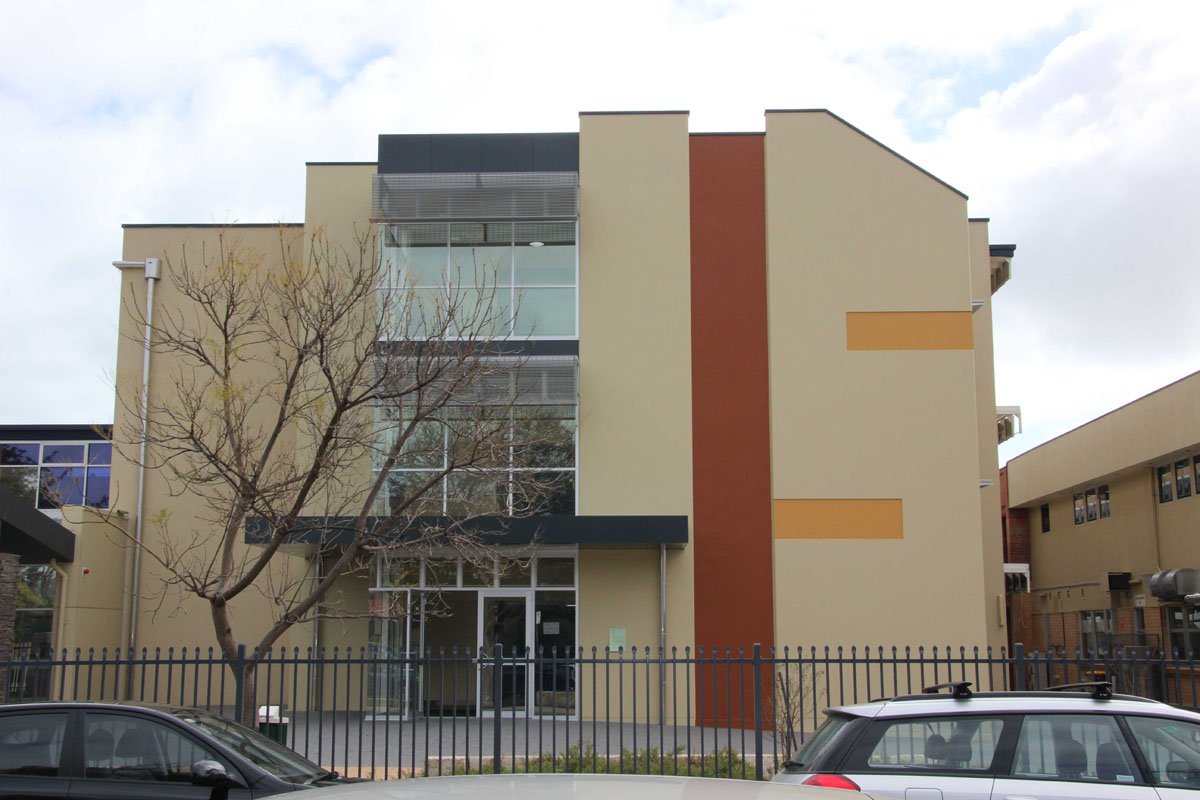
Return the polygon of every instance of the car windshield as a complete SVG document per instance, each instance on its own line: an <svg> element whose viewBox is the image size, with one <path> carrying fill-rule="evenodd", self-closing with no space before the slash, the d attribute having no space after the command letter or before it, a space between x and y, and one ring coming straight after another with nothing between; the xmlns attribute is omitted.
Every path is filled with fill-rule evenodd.
<svg viewBox="0 0 1200 800"><path fill-rule="evenodd" d="M172 710L172 714L178 719L203 731L216 740L254 764L278 778L293 783L308 783L327 777L330 773L291 750L255 731L215 715L195 710Z"/></svg>

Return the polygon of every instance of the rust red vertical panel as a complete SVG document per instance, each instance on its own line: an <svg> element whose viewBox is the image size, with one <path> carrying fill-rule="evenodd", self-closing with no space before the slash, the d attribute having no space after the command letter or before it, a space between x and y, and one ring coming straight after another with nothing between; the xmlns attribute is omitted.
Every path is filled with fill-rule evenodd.
<svg viewBox="0 0 1200 800"><path fill-rule="evenodd" d="M690 139L691 286L694 510L693 527L696 644L708 654L711 647L743 649L748 659L756 642L767 652L773 644L773 597L765 206L764 137L756 134L736 135L694 135ZM726 722L753 724L751 669L713 667L696 675L704 684L703 723ZM744 672L746 684L739 692L739 672Z"/></svg>

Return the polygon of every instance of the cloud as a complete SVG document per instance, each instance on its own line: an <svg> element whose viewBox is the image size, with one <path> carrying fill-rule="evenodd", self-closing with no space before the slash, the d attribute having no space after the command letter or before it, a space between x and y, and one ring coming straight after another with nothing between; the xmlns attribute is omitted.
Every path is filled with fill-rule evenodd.
<svg viewBox="0 0 1200 800"><path fill-rule="evenodd" d="M1026 433L1000 448L1005 459L1200 368L1200 320L1194 312L1194 298L1200 295L1200 274L1193 267L1200 231L1193 222L1200 210L1193 187L1200 178L1200 155L1192 143L1200 139L1200 64L1188 55L1194 52L1193 22L1197 21L1194 7L1180 8L1181 15L1136 14L1126 6L1101 9L1088 29L1063 40L1035 74L949 117L943 139L920 146L922 162L946 177L966 173L974 209L982 203L993 217L992 240L1018 243L1013 279L995 298L997 392L1000 403L1023 405Z"/></svg>
<svg viewBox="0 0 1200 800"><path fill-rule="evenodd" d="M1195 142L1200 131L1195 4L1140 6L1088 2L882 4L867 11L856 3L613 1L602 6L556 2L486 3L53 3L9 5L0 37L0 275L7 303L0 330L6 344L0 362L9 389L0 400L0 423L111 420L113 396L103 377L115 359L118 275L108 263L121 256L121 222L301 220L305 160L373 160L379 132L575 130L579 110L687 108L693 130L761 130L763 108L827 107L971 195L971 213L993 217L992 240L1018 243L1013 279L995 298L999 402L1023 404L1027 432L1005 446L1008 455L1197 366L1194 253L1197 204L1188 191L1200 174Z"/></svg>

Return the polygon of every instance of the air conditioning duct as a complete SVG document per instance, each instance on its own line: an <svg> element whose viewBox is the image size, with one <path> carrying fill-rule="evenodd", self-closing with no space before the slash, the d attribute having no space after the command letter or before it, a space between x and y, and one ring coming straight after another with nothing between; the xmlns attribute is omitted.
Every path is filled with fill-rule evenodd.
<svg viewBox="0 0 1200 800"><path fill-rule="evenodd" d="M1175 601L1181 600L1188 595L1200 593L1200 570L1191 568L1179 568L1170 570L1160 571L1147 576L1147 580L1152 596L1160 599Z"/></svg>

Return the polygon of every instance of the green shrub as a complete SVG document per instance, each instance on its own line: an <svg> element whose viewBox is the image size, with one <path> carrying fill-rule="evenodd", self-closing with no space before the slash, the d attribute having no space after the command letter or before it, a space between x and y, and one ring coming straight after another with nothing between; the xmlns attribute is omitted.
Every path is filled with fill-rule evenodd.
<svg viewBox="0 0 1200 800"><path fill-rule="evenodd" d="M685 755L683 746L664 753L655 748L633 751L624 748L619 754L605 755L597 752L591 743L569 747L565 753L557 755L550 753L524 758L518 757L514 764L508 759L502 759L501 773L573 773L577 774L608 773L641 774L754 779L754 764L729 748L723 748L712 753ZM492 762L488 760L480 766L477 761L472 763L468 774L490 774L494 771ZM464 774L460 765L456 765L455 774ZM428 774L436 774L436 767L432 767Z"/></svg>

